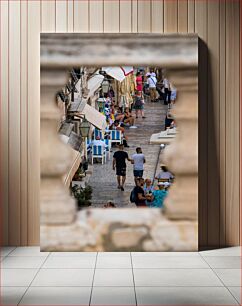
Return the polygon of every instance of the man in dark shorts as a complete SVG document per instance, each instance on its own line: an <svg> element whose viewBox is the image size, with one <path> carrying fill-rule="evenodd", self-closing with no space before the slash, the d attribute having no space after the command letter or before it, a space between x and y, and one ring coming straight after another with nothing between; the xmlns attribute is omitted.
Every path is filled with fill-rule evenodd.
<svg viewBox="0 0 242 306"><path fill-rule="evenodd" d="M119 146L119 150L114 153L113 158L113 169L114 171L116 167L116 171L118 186L118 188L124 191L124 185L126 177L126 159L129 161L131 161L128 156L128 153L124 151L124 147L123 144L120 144Z"/></svg>

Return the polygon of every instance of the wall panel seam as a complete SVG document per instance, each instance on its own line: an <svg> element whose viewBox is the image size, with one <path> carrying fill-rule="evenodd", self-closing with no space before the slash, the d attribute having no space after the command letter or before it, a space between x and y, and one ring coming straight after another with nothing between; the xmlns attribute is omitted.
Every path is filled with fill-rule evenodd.
<svg viewBox="0 0 242 306"><path fill-rule="evenodd" d="M225 83L226 85L227 75L227 64L226 60L227 58L227 49L225 44ZM227 244L227 218L225 217L225 244ZM227 94L227 89L225 85L225 115L227 112L227 98L226 100ZM227 157L227 150L225 149L225 175L227 178L227 169L226 165ZM227 3L225 0L225 25L227 24ZM227 195L226 188L225 190L225 215L226 217L227 211L227 202L226 204ZM227 33L227 26L225 26L225 41L226 41ZM225 132L227 129L227 122L225 119ZM227 147L227 140L225 136L225 148Z"/></svg>
<svg viewBox="0 0 242 306"><path fill-rule="evenodd" d="M19 99L20 107L22 106L22 94L21 96L22 90L22 80L21 76L22 62L22 50L21 46L22 34L22 18L21 1L20 3L20 37L19 46L20 50L19 54L20 58L20 68L19 66L20 72L20 95ZM20 110L20 158L20 177L21 179L22 161L22 145L21 141L22 127L22 123L21 108ZM22 197L20 193L20 223L22 219ZM20 245L22 245L22 233L21 222L20 225ZM20 190L22 190L22 181L20 178Z"/></svg>
<svg viewBox="0 0 242 306"><path fill-rule="evenodd" d="M9 74L9 63L10 65L9 56L9 48L10 44L9 42L9 38L10 30L9 32L10 23L9 18L10 20L9 7L9 0L8 3L8 117L10 112L9 101L10 83L9 84L10 79ZM8 238L10 243L10 238L9 240L11 229L10 224L9 209L9 205L10 203L8 202L8 228L9 236ZM9 139L9 127L10 129L9 123L9 119L8 122L8 141ZM8 155L10 151L10 149L9 140L8 142ZM9 175L8 176L8 186L10 186L10 182ZM9 202L9 196L10 192L8 187L8 200ZM8 172L9 170L9 156L8 158Z"/></svg>

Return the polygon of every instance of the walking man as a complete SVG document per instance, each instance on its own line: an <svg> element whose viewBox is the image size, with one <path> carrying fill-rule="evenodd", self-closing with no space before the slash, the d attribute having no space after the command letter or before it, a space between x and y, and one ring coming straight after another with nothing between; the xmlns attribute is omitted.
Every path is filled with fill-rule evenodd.
<svg viewBox="0 0 242 306"><path fill-rule="evenodd" d="M155 73L150 74L152 75L148 75L147 79L147 83L149 87L150 96L151 102L155 102L156 100L156 86L157 80L155 76Z"/></svg>
<svg viewBox="0 0 242 306"><path fill-rule="evenodd" d="M170 104L171 100L170 102L171 96L170 83L168 79L166 78L165 77L163 81L164 91L164 103L165 105Z"/></svg>
<svg viewBox="0 0 242 306"><path fill-rule="evenodd" d="M133 163L133 172L135 180L135 183L138 177L142 178L143 176L144 167L144 163L146 162L144 154L143 155L141 147L137 147L136 149L136 153L132 155L131 160L132 165Z"/></svg>
<svg viewBox="0 0 242 306"><path fill-rule="evenodd" d="M129 162L130 161L132 160L128 157L128 153L124 151L124 147L123 144L119 144L119 150L114 153L113 158L113 169L114 171L116 167L116 172L118 185L118 189L121 189L123 192L124 190L124 185L126 178L126 158Z"/></svg>

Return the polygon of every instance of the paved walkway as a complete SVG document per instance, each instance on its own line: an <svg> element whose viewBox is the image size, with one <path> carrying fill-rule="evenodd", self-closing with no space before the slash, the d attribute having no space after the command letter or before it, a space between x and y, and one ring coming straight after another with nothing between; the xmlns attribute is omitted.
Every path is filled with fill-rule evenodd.
<svg viewBox="0 0 242 306"><path fill-rule="evenodd" d="M145 154L146 160L144 175L144 178L153 178L160 147L159 145L153 145L149 144L149 140L152 134L160 131L164 129L164 120L166 112L166 106L164 106L159 102L155 103L145 103L145 119L138 118L134 124L139 128L135 129L126 128L126 134L128 137L128 143L130 147L125 149L130 156L135 153L136 146L141 146L144 154ZM118 149L114 148L110 159L105 165L98 164L94 164L93 174L88 183L93 187L92 207L101 207L109 200L113 201L117 207L131 207L136 205L130 203L129 199L131 190L134 186L133 167L128 161L127 168L127 174L125 186L125 191L123 192L117 188L117 184L115 172L112 169L112 155Z"/></svg>

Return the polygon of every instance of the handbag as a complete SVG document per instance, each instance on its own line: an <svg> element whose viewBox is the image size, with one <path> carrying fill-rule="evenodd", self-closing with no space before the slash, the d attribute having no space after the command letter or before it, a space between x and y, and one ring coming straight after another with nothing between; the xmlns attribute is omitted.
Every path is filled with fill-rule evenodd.
<svg viewBox="0 0 242 306"><path fill-rule="evenodd" d="M142 99L143 98L140 98L136 97L135 102L135 106L138 106L139 107L143 105L144 103Z"/></svg>

